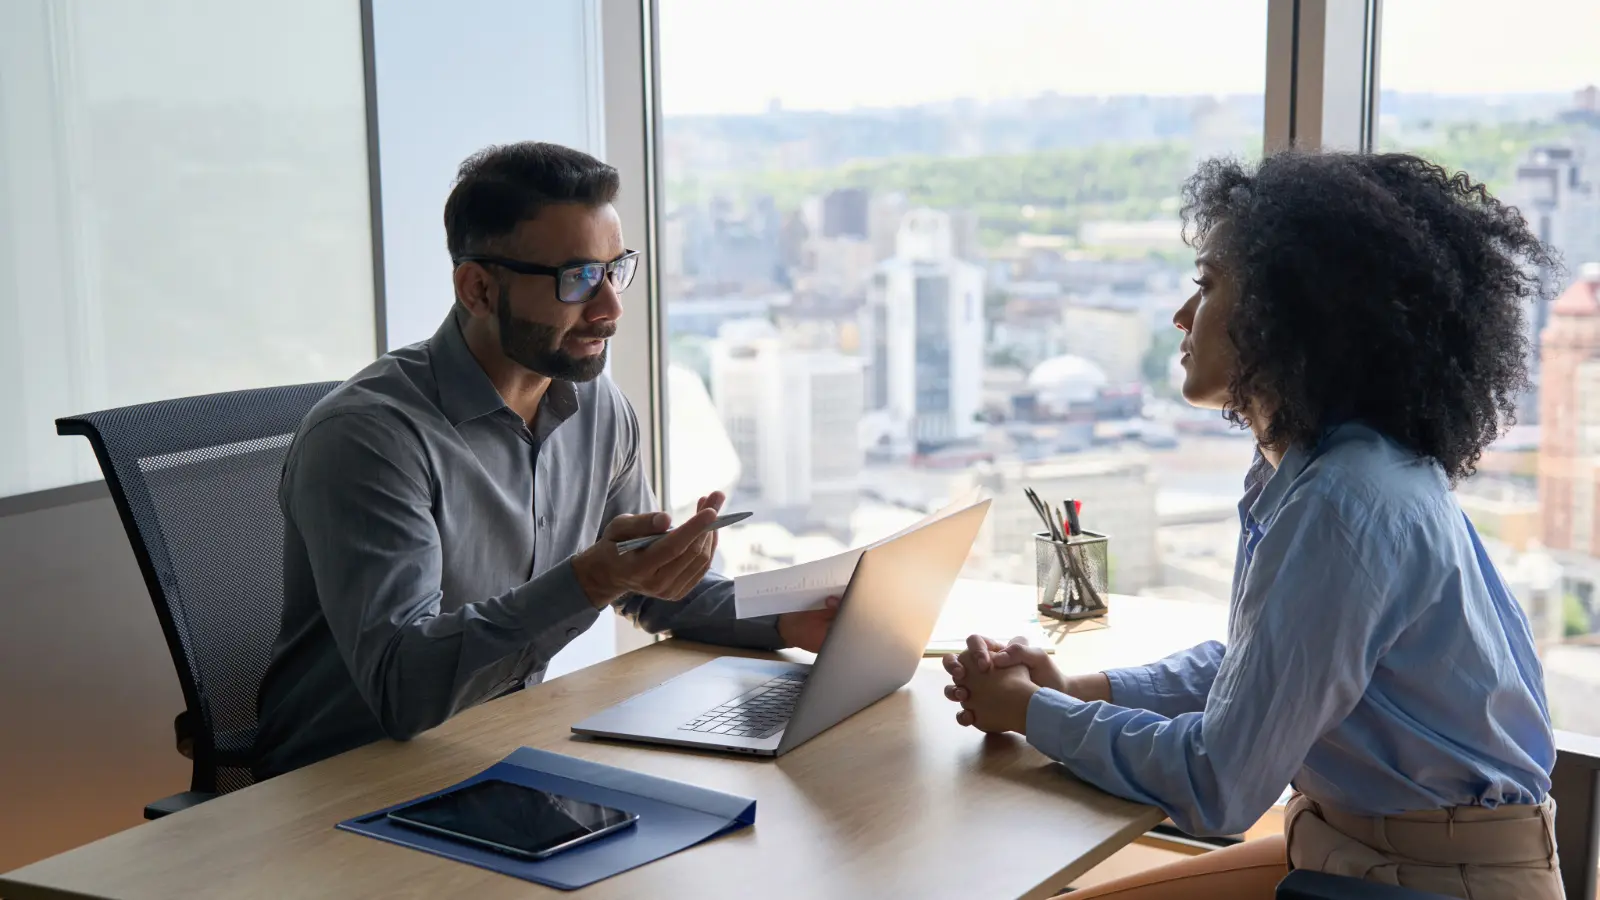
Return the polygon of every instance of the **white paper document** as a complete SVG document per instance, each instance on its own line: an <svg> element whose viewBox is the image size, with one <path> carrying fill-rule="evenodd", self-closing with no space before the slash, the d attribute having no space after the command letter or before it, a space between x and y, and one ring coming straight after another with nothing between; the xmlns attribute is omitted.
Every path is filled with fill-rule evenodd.
<svg viewBox="0 0 1600 900"><path fill-rule="evenodd" d="M964 498L891 535L860 548L855 548L826 558L771 571L738 576L734 580L737 618L748 618L823 608L828 597L842 595L852 576L861 555L867 550L909 533L973 505L977 499Z"/></svg>

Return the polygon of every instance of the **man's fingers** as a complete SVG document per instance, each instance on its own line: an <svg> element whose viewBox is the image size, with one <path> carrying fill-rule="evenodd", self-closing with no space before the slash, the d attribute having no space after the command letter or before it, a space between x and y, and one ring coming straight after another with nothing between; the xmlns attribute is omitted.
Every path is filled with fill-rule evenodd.
<svg viewBox="0 0 1600 900"><path fill-rule="evenodd" d="M616 542L659 534L667 531L671 524L670 515L658 512L636 515L620 515L612 519L607 525L603 533L604 539Z"/></svg>
<svg viewBox="0 0 1600 900"><path fill-rule="evenodd" d="M950 685L945 687L944 692L947 699L958 703L966 701L970 694L966 688L956 685Z"/></svg>
<svg viewBox="0 0 1600 900"><path fill-rule="evenodd" d="M716 518L715 510L701 509L651 546L641 551L637 551L640 555L639 564L644 571L661 568L683 555L705 534Z"/></svg>
<svg viewBox="0 0 1600 900"><path fill-rule="evenodd" d="M704 577L709 568L709 562L705 562L699 566L685 573L672 583L663 596L667 599L678 600L687 595Z"/></svg>
<svg viewBox="0 0 1600 900"><path fill-rule="evenodd" d="M956 714L956 720L959 725L966 727L970 727L975 725L976 719L975 715L969 710L963 709Z"/></svg>
<svg viewBox="0 0 1600 900"><path fill-rule="evenodd" d="M697 505L697 510L706 509L711 509L715 512L719 511L726 499L725 494L720 491L714 491L711 494L701 498Z"/></svg>
<svg viewBox="0 0 1600 900"><path fill-rule="evenodd" d="M663 585L663 598L674 599L680 597L701 580L710 567L710 557L696 554L685 554L684 556L671 562L656 574L653 580L658 584Z"/></svg>

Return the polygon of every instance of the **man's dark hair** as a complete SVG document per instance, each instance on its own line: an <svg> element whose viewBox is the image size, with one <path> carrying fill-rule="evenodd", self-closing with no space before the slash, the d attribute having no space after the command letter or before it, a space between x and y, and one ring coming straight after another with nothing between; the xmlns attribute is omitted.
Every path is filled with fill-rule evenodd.
<svg viewBox="0 0 1600 900"><path fill-rule="evenodd" d="M468 254L488 252L497 240L511 234L520 222L536 217L543 208L551 204L574 203L595 207L613 202L620 188L617 169L587 154L555 144L539 142L522 142L488 147L463 161L443 212L448 247L452 260Z"/></svg>
<svg viewBox="0 0 1600 900"><path fill-rule="evenodd" d="M1490 196L1483 185L1413 155L1285 152L1268 157L1251 170L1229 160L1205 161L1185 185L1182 211L1186 240L1195 245L1216 229L1223 263L1239 290L1227 330L1238 353L1227 415L1238 426L1253 402L1271 413L1263 443L1278 448L1314 445L1325 430L1346 420L1361 420L1420 455L1435 460L1453 482L1472 474L1484 448L1514 421L1515 402L1528 384L1524 308L1546 290L1539 270L1557 268L1550 250L1530 232L1521 214Z"/></svg>

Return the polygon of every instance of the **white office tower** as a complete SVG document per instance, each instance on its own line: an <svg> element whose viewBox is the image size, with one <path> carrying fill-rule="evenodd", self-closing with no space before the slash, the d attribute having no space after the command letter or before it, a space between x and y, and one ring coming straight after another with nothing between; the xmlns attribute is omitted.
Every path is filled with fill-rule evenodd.
<svg viewBox="0 0 1600 900"><path fill-rule="evenodd" d="M896 449L909 454L981 437L983 426L977 419L981 401L983 338L982 314L984 270L954 256L950 215L931 209L915 209L905 215L898 233L895 255L879 266L863 317L863 344L868 366L867 407L885 412Z"/></svg>
<svg viewBox="0 0 1600 900"><path fill-rule="evenodd" d="M740 462L739 489L759 497L768 507L803 511L807 523L845 529L859 497L863 455L858 436L864 390L862 360L830 350L803 350L790 347L765 323L738 322L725 326L713 347L711 365L712 397Z"/></svg>
<svg viewBox="0 0 1600 900"><path fill-rule="evenodd" d="M668 498L674 522L692 515L699 498L717 491L729 493L741 479L741 463L705 386L697 374L684 366L670 364L667 370L668 386L671 408L668 423L668 445L670 461Z"/></svg>

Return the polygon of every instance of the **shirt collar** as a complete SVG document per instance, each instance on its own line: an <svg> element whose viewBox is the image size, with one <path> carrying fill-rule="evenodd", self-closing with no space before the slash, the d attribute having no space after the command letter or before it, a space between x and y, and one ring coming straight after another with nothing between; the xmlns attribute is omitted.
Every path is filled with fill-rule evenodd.
<svg viewBox="0 0 1600 900"><path fill-rule="evenodd" d="M1343 430L1364 427L1357 422L1345 422L1326 430L1315 448L1293 445L1285 452L1275 472L1258 450L1256 461L1247 480L1247 490L1252 484L1259 485L1259 492L1249 506L1249 519L1264 526L1276 513L1283 503L1290 488L1315 458L1321 455Z"/></svg>
<svg viewBox="0 0 1600 900"><path fill-rule="evenodd" d="M1270 473L1250 507L1249 519L1264 526L1276 513L1283 503L1290 487L1311 461L1311 454L1295 444L1286 451L1274 472L1263 456L1258 461Z"/></svg>
<svg viewBox="0 0 1600 900"><path fill-rule="evenodd" d="M508 408L467 344L453 309L429 342L434 377L438 386L441 409L454 426ZM547 434L578 411L579 403L575 385L568 381L552 379L536 419L550 423L539 430Z"/></svg>

